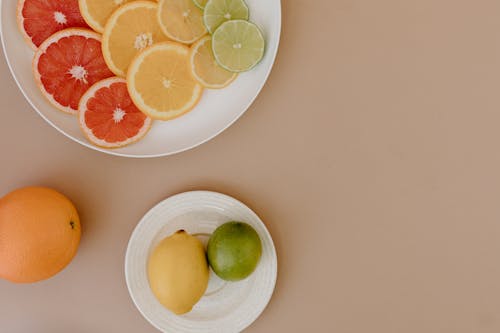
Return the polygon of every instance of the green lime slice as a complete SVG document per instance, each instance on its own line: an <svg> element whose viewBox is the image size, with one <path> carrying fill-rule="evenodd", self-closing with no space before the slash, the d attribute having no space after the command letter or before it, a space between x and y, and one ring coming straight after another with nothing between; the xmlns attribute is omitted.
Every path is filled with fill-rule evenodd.
<svg viewBox="0 0 500 333"><path fill-rule="evenodd" d="M198 7L201 9L204 9L206 4L208 0L193 0L193 3Z"/></svg>
<svg viewBox="0 0 500 333"><path fill-rule="evenodd" d="M203 19L206 27L210 34L213 34L216 29L223 23L230 20L248 20L249 16L249 10L247 6L243 0L208 0L205 6Z"/></svg>
<svg viewBox="0 0 500 333"><path fill-rule="evenodd" d="M265 43L262 33L256 25L250 22L242 20L232 20L224 23L215 31L212 37L212 46L215 58L219 65L229 71L234 72L239 72L248 71L258 64L264 55Z"/></svg>

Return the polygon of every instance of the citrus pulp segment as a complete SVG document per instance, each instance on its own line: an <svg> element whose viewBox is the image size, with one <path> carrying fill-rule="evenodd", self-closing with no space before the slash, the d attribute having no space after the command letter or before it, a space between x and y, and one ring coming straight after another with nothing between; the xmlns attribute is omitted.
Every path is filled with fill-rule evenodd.
<svg viewBox="0 0 500 333"><path fill-rule="evenodd" d="M120 6L132 0L78 0L80 9L82 16L89 26L96 31L100 33L104 32L104 27L106 22L113 12L115 10Z"/></svg>
<svg viewBox="0 0 500 333"><path fill-rule="evenodd" d="M80 126L84 134L90 142L98 146L106 148L118 148L138 141L147 133L151 126L152 120L141 112L133 103L127 91L126 81L123 78L113 77L98 82L91 87L82 97L79 105L79 120Z"/></svg>
<svg viewBox="0 0 500 333"><path fill-rule="evenodd" d="M137 55L130 65L127 77L128 88L131 98L139 109L154 119L167 120L175 118L193 109L198 102L203 92L202 86L193 78L189 64L189 47L173 42L164 42L152 46Z"/></svg>
<svg viewBox="0 0 500 333"><path fill-rule="evenodd" d="M169 40L163 33L157 20L158 3L150 1L133 1L118 8L110 17L105 26L102 48L104 57L110 69L118 76L125 77L129 65L135 55L147 47L155 43Z"/></svg>
<svg viewBox="0 0 500 333"><path fill-rule="evenodd" d="M251 69L260 62L264 54L265 42L262 33L256 25L250 22L242 20L232 20L224 23L217 29L213 35L212 45L215 57L219 65L228 70L234 72L240 72L247 71Z"/></svg>
<svg viewBox="0 0 500 333"><path fill-rule="evenodd" d="M212 47L212 38L207 35L191 46L190 63L193 74L197 81L206 88L217 89L223 88L227 86L236 79L237 73L230 72L218 65L213 54Z"/></svg>
<svg viewBox="0 0 500 333"><path fill-rule="evenodd" d="M78 4L78 0L54 0L50 1L44 0L19 0L17 10L17 19L19 27L29 44L36 49L44 41L55 32L68 28L75 27L88 27L80 13Z"/></svg>
<svg viewBox="0 0 500 333"><path fill-rule="evenodd" d="M35 54L33 62L33 70L36 81L43 95L57 108L68 113L75 114L78 110L78 104L81 97L93 83L114 75L105 64L101 51L101 39L100 35L88 29L71 28L57 32L42 43Z"/></svg>
<svg viewBox="0 0 500 333"><path fill-rule="evenodd" d="M204 15L203 17L205 25L210 34L213 34L218 27L223 23L230 20L248 20L249 16L249 9L244 0L208 0L204 9Z"/></svg>
<svg viewBox="0 0 500 333"><path fill-rule="evenodd" d="M190 44L194 42L207 33L206 29L203 22L203 11L194 4L192 0L159 0L158 20L165 34L170 38L181 43Z"/></svg>
<svg viewBox="0 0 500 333"><path fill-rule="evenodd" d="M205 9L204 8L208 0L193 0L194 4L201 9Z"/></svg>

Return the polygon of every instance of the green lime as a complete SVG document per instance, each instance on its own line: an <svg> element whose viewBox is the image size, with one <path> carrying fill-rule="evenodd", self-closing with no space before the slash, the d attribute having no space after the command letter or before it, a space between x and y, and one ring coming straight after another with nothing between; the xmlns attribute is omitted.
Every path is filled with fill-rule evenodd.
<svg viewBox="0 0 500 333"><path fill-rule="evenodd" d="M234 72L243 72L251 69L260 62L264 55L265 43L263 35L257 26L250 22L242 20L232 20L224 23L217 29L213 35L212 46L215 58L219 65L229 71Z"/></svg>
<svg viewBox="0 0 500 333"><path fill-rule="evenodd" d="M205 9L204 8L208 0L193 0L193 3L198 7L201 9Z"/></svg>
<svg viewBox="0 0 500 333"><path fill-rule="evenodd" d="M209 239L207 252L208 260L213 270L221 279L229 281L238 281L246 278L255 270L262 254L262 245L258 234L250 225L240 222L229 222L217 228Z"/></svg>
<svg viewBox="0 0 500 333"><path fill-rule="evenodd" d="M208 0L205 5L204 14L203 18L206 27L210 34L213 34L216 29L223 23L230 20L248 20L249 16L249 10L247 6L243 0Z"/></svg>

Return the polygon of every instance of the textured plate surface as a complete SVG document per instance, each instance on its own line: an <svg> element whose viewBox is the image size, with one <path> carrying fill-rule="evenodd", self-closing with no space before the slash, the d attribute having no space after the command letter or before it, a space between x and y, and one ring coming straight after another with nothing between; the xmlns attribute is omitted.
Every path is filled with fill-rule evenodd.
<svg viewBox="0 0 500 333"><path fill-rule="evenodd" d="M205 90L201 101L193 111L177 119L165 122L156 121L150 131L144 139L133 145L113 150L108 150L96 147L88 143L79 129L78 120L57 110L48 103L39 91L33 78L32 69L33 50L28 46L18 28L16 20L16 0L0 0L0 29L3 46L9 67L19 87L30 104L48 123L65 135L81 144L96 150L115 155L138 158L164 156L191 149L211 139L223 131L238 119L247 109L258 95L267 79L273 65L278 48L281 26L281 9L280 0L246 0L250 10L250 19L261 27L267 43L266 52L263 60L257 67L250 71L242 74L228 87L220 90Z"/></svg>
<svg viewBox="0 0 500 333"><path fill-rule="evenodd" d="M198 191L179 194L164 200L148 212L139 223L130 239L125 260L125 271L128 288L135 305L147 320L162 332L181 333L185 332L200 333L233 333L241 331L252 323L262 312L271 298L277 278L277 260L275 248L271 237L265 226L256 214L241 202L228 196L213 192ZM188 314L181 316L174 315L160 304L150 290L146 270L147 260L152 250L162 239L181 229L198 236L205 243L209 236L219 225L232 220L243 221L253 226L262 240L263 251L261 260L255 272L247 279L237 282L224 282L211 272L208 289L205 295Z"/></svg>

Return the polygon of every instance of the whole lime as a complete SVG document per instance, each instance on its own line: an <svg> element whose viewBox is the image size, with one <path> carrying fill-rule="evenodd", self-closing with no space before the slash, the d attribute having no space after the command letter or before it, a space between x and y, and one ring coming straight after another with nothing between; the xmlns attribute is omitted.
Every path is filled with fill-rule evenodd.
<svg viewBox="0 0 500 333"><path fill-rule="evenodd" d="M258 264L262 253L262 245L258 234L251 226L245 223L232 221L224 224L218 227L209 239L207 253L209 262L213 270L221 279L229 281L238 281L246 278L254 271Z"/></svg>

